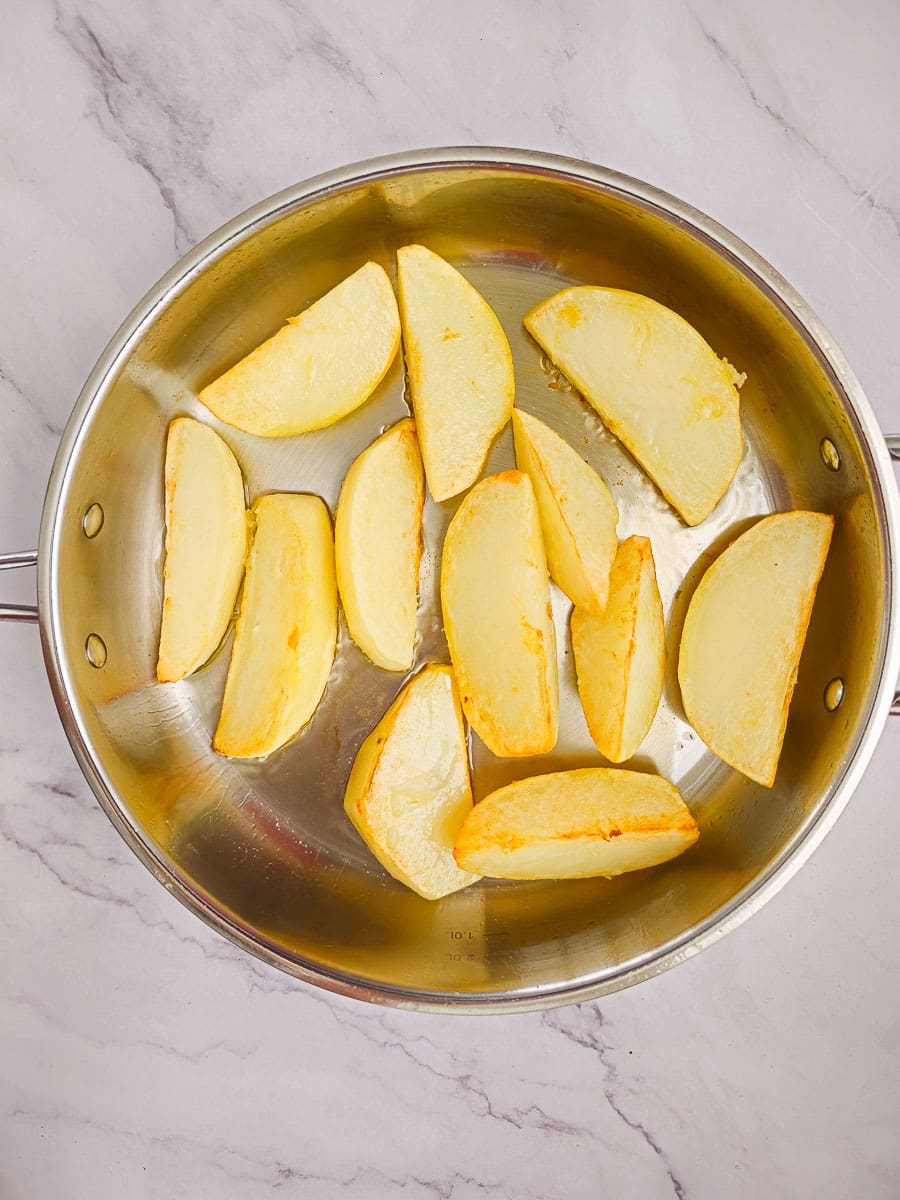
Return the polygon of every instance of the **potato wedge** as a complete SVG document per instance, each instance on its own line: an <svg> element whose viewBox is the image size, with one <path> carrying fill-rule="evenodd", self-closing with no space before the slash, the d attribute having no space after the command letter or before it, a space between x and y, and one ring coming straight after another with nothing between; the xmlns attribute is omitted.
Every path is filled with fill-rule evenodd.
<svg viewBox="0 0 900 1200"><path fill-rule="evenodd" d="M525 327L601 416L608 429L626 446L689 525L697 525L712 511L732 480L742 457L738 388L745 380L725 359L719 359L697 331L676 313L646 296L610 288L583 286L565 289L534 308L524 319Z"/></svg>
<svg viewBox="0 0 900 1200"><path fill-rule="evenodd" d="M523 471L508 471L485 478L468 493L450 523L444 543L441 577L441 598L445 630L464 711L469 722L494 755L511 757L551 751L557 741L559 700L555 632L550 601L548 575L537 506L531 482Z"/></svg>
<svg viewBox="0 0 900 1200"><path fill-rule="evenodd" d="M660 864L686 851L699 837L697 825L675 786L659 776L609 768L586 768L521 779L490 794L471 810L457 836L454 854L461 868L504 879L543 879L612 876Z"/></svg>
<svg viewBox="0 0 900 1200"><path fill-rule="evenodd" d="M393 426L360 454L349 469L342 486L335 519L335 549L338 586L350 634L362 651L378 666L391 671L406 671L413 663L424 494L424 473L413 419L407 418Z"/></svg>
<svg viewBox="0 0 900 1200"><path fill-rule="evenodd" d="M391 875L426 899L437 899L472 884L479 876L459 868L452 853L456 835L472 804L466 735L452 670L447 666L427 665L404 688L359 749L346 789L344 803L346 813L373 853Z"/></svg>
<svg viewBox="0 0 900 1200"><path fill-rule="evenodd" d="M608 603L601 616L576 607L571 616L571 633L579 693L591 736L601 753L612 762L621 763L633 756L648 733L658 709L664 681L666 657L664 619L650 540L645 537L632 535L619 548L610 574Z"/></svg>
<svg viewBox="0 0 900 1200"><path fill-rule="evenodd" d="M413 406L429 490L436 501L444 501L471 486L483 468L493 440L511 417L514 395L513 363L508 342L496 315L476 289L444 259L421 245L408 245L397 251L399 296L404 346Z"/></svg>
<svg viewBox="0 0 900 1200"><path fill-rule="evenodd" d="M566 441L541 421L515 408L512 418L517 466L528 473L535 491L551 577L574 604L592 612L601 613L605 607L611 567L618 547L617 535L618 510L607 485Z"/></svg>
<svg viewBox="0 0 900 1200"><path fill-rule="evenodd" d="M818 584L824 568L834 524L833 516L814 512L794 511L765 517L739 536L708 568L691 599L681 637L678 674L686 716L712 752L750 778L768 787L774 783L786 729L789 708Z"/></svg>
<svg viewBox="0 0 900 1200"><path fill-rule="evenodd" d="M321 499L313 495L271 494L260 497L254 505L255 531L247 564L245 584L218 726L212 747L222 755L239 758L263 757L282 746L310 719L322 695L334 660L337 629L337 600L332 533L328 510Z"/></svg>
<svg viewBox="0 0 900 1200"><path fill-rule="evenodd" d="M199 392L199 398L220 420L254 435L269 437L295 435L332 424L360 406L378 386L395 357L399 346L400 327L396 299L388 276L381 266L370 261L329 291L241 361Z"/></svg>
<svg viewBox="0 0 900 1200"><path fill-rule="evenodd" d="M207 661L220 643L233 614L247 551L248 527L242 473L231 450L215 431L191 418L177 418L169 424L165 464L166 551L164 573L164 593L157 672L159 682L174 682L187 676Z"/></svg>

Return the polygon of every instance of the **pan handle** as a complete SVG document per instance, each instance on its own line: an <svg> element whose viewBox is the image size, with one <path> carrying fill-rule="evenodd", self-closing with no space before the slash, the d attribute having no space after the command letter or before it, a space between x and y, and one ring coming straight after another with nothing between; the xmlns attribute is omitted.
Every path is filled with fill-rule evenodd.
<svg viewBox="0 0 900 1200"><path fill-rule="evenodd" d="M890 457L894 460L900 462L900 434L889 435L888 434L885 438ZM900 715L900 690L895 695L890 710L891 715Z"/></svg>
<svg viewBox="0 0 900 1200"><path fill-rule="evenodd" d="M0 604L0 622L7 621L12 621L33 623L38 620L38 611L35 605L8 605ZM38 551L30 551L0 555L0 570L37 566Z"/></svg>

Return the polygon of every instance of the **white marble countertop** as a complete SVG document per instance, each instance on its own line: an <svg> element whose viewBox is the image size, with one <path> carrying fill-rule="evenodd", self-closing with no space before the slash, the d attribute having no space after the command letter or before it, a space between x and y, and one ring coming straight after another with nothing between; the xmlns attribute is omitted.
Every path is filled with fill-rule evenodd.
<svg viewBox="0 0 900 1200"><path fill-rule="evenodd" d="M307 1197L576 1200L597 1197L896 1197L900 1192L897 994L900 988L899 721L892 722L848 811L811 863L761 914L706 953L635 991L551 1013L499 1018L417 1016L366 1007L307 988L245 957L193 918L135 861L96 805L66 743L46 684L36 628L4 625L0 631L0 1189L2 1200ZM5 5L0 50L0 258L3 294L0 327L0 550L33 546L46 479L63 424L95 357L127 311L185 249L254 200L330 166L412 146L477 143L526 146L581 156L641 177L696 203L752 243L809 298L854 364L884 428L900 428L900 74L900 8L891 0L637 2L351 3L346 0L193 0L39 0ZM33 580L5 575L2 599L27 601Z"/></svg>

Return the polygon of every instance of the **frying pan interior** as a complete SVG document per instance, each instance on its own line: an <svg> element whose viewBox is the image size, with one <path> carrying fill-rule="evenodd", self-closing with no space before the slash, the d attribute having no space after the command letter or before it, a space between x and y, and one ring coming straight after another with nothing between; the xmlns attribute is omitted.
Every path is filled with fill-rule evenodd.
<svg viewBox="0 0 900 1200"><path fill-rule="evenodd" d="M632 181L525 156L521 161L412 162L329 179L274 199L212 238L175 270L121 331L86 388L60 453L45 512L42 622L48 663L70 737L107 812L146 863L201 916L271 963L340 990L401 1005L534 1003L621 986L666 965L746 904L821 819L854 761L886 662L890 602L889 549L881 495L867 434L831 365L781 297L752 268L759 260L701 216ZM374 258L393 274L396 247L422 242L454 262L484 294L503 322L515 359L518 404L559 430L609 482L621 509L620 538L637 531L651 536L667 618L669 666L661 711L633 768L659 770L679 785L702 830L697 847L667 866L616 879L545 883L482 883L435 904L419 899L389 878L371 857L342 813L343 789L357 748L404 681L369 664L343 630L332 680L309 728L265 762L228 762L210 751L232 635L205 669L175 686L153 682L161 603L164 441L169 420L190 414L214 426L237 453L251 498L272 490L317 492L333 510L346 468L375 435L408 412L400 357L370 402L332 428L285 440L256 439L218 423L196 400L196 391L364 261ZM677 310L749 378L741 392L746 452L735 482L715 513L698 528L688 530L575 392L554 373L520 325L527 308L566 284L599 283L644 292ZM710 754L684 721L675 676L676 650L687 601L706 564L753 516L793 506L832 512L838 523L805 649L776 786L769 791L744 779ZM602 762L587 733L575 690L565 597L554 591L561 664L561 736L556 753L534 760L496 760L472 737L475 795L530 773ZM447 657L437 598L440 541L455 504L427 504L416 666ZM492 450L489 471L515 465L509 429ZM822 697L833 678L844 681L843 704L828 712ZM88 537L83 516L93 504L103 509L100 532Z"/></svg>

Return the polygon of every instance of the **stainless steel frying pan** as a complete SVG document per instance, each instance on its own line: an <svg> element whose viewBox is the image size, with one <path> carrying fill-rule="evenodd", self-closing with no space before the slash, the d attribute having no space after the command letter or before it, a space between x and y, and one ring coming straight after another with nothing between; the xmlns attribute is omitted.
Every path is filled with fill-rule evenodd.
<svg viewBox="0 0 900 1200"><path fill-rule="evenodd" d="M887 446L858 383L819 320L780 276L738 239L697 211L652 187L584 163L523 151L453 149L410 153L333 172L268 199L215 233L178 263L129 316L97 363L68 421L50 478L37 553L7 556L2 566L38 565L38 609L0 609L3 619L39 620L47 670L64 728L91 788L123 838L160 881L206 922L258 957L311 983L382 1004L467 1011L541 1007L599 995L640 981L695 953L761 906L811 854L853 794L888 715L900 666L900 504ZM478 885L434 905L393 882L372 859L342 814L342 792L357 746L403 682L369 664L343 633L328 690L309 728L266 762L231 762L210 750L231 636L208 667L177 686L153 682L161 599L164 437L169 419L185 412L213 424L237 452L252 497L266 490L315 491L333 506L348 465L381 429L407 413L400 360L366 406L330 429L285 440L261 440L218 424L196 401L196 390L370 257L392 270L395 249L421 241L458 264L499 313L514 351L518 404L559 429L610 482L622 513L620 536L639 531L652 537L668 625L670 668L660 713L635 767L660 770L681 788L702 829L698 846L673 864L613 880ZM735 481L713 516L689 530L523 332L520 318L530 306L567 283L596 282L645 292L680 312L749 378L741 393L747 450ZM687 601L710 557L757 514L794 506L835 513L836 531L806 645L776 786L770 791L749 782L711 756L684 720L675 679L676 650ZM496 760L475 740L472 753L476 795L523 774L599 762L579 710L566 631L567 604L555 594L561 661L561 737L555 754L535 760ZM427 505L417 663L447 659L437 599L440 540L454 505ZM508 429L492 451L489 470L513 465Z"/></svg>

